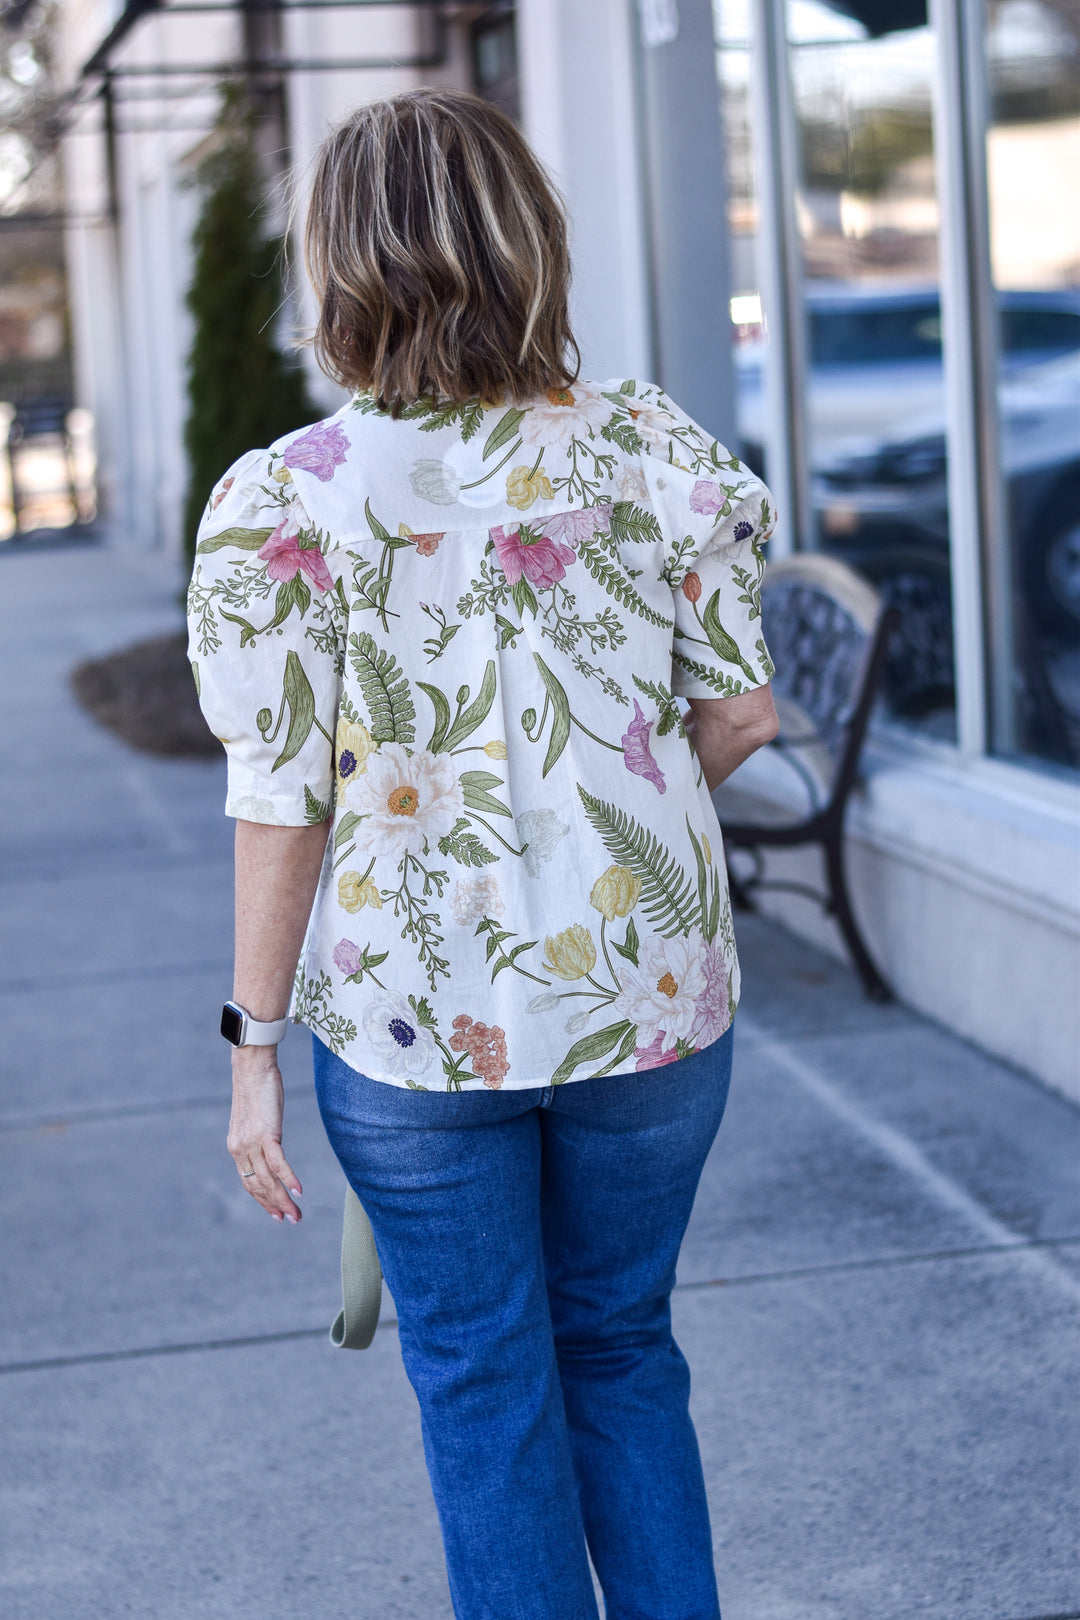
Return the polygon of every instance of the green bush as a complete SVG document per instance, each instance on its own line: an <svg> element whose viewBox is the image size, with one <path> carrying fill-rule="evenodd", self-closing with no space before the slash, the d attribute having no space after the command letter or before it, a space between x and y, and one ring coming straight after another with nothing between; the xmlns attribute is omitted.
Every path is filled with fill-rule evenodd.
<svg viewBox="0 0 1080 1620"><path fill-rule="evenodd" d="M194 317L195 331L188 359L188 413L184 437L189 477L184 514L184 538L189 557L193 557L197 528L212 486L237 457L319 417L320 409L310 401L299 364L276 346L275 328L283 294L281 242L265 234L264 200L250 114L235 96L226 100L220 123L223 140L199 168L197 180L203 192L202 209L193 235L194 271L186 302Z"/></svg>

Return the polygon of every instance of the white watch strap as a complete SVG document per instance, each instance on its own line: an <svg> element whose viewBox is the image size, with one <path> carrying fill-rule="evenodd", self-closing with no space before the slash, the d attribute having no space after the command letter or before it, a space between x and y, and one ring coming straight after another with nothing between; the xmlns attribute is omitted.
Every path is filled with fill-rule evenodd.
<svg viewBox="0 0 1080 1620"><path fill-rule="evenodd" d="M240 1046L262 1046L275 1045L284 1039L289 1025L289 1020L287 1016L273 1022L259 1022L244 1010L243 1015L243 1026Z"/></svg>

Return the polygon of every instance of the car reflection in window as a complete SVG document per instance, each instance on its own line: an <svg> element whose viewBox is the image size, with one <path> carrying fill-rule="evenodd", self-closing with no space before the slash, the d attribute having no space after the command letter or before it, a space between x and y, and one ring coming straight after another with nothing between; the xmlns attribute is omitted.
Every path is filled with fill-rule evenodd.
<svg viewBox="0 0 1080 1620"><path fill-rule="evenodd" d="M947 735L953 701L947 462L938 298L936 291L887 293L820 287L807 294L810 355L808 398L813 500L821 545L865 571L904 612L904 629L892 652L885 687L892 712ZM999 293L1001 466L1011 525L1012 611L1024 689L1018 747L1070 764L1080 764L1080 292ZM740 428L748 460L758 460L764 431L760 347L750 343L735 355L740 377Z"/></svg>

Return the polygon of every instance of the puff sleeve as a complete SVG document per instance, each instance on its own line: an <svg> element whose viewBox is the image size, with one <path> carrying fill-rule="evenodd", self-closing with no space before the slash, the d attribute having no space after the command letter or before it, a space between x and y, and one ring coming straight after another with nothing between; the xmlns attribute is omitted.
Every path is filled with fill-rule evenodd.
<svg viewBox="0 0 1080 1620"><path fill-rule="evenodd" d="M641 462L665 540L665 575L673 595L673 692L687 698L733 696L767 683L775 672L762 633L760 591L765 568L764 549L777 520L770 491L723 446L711 438L663 394L649 410L655 419L650 444L649 423L638 423L648 453Z"/></svg>
<svg viewBox="0 0 1080 1620"><path fill-rule="evenodd" d="M298 826L326 819L332 812L334 738L343 669L346 601L340 573L346 553L333 549L309 519L287 469L265 449L242 456L214 489L199 529L194 570L188 594L189 653L202 712L228 753L227 815L266 824Z"/></svg>

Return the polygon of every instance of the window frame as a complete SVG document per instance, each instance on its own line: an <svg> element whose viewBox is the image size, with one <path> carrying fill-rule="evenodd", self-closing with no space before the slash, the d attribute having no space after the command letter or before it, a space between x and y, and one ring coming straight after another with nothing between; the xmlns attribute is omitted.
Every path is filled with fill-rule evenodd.
<svg viewBox="0 0 1080 1620"><path fill-rule="evenodd" d="M940 223L942 346L946 423L957 738L955 745L905 737L899 725L882 727L878 744L893 757L957 759L993 787L1012 782L1025 793L1043 791L1055 803L1080 800L1080 790L1051 764L1016 757L1012 686L1012 624L1010 540L1001 466L998 406L998 318L991 268L986 148L989 119L985 0L928 0L928 22L935 32L933 125ZM805 424L808 339L795 197L799 179L794 99L786 24L786 0L750 0L751 97L759 207L760 282L769 325L765 370L767 476L783 516L781 550L800 549L814 533Z"/></svg>

